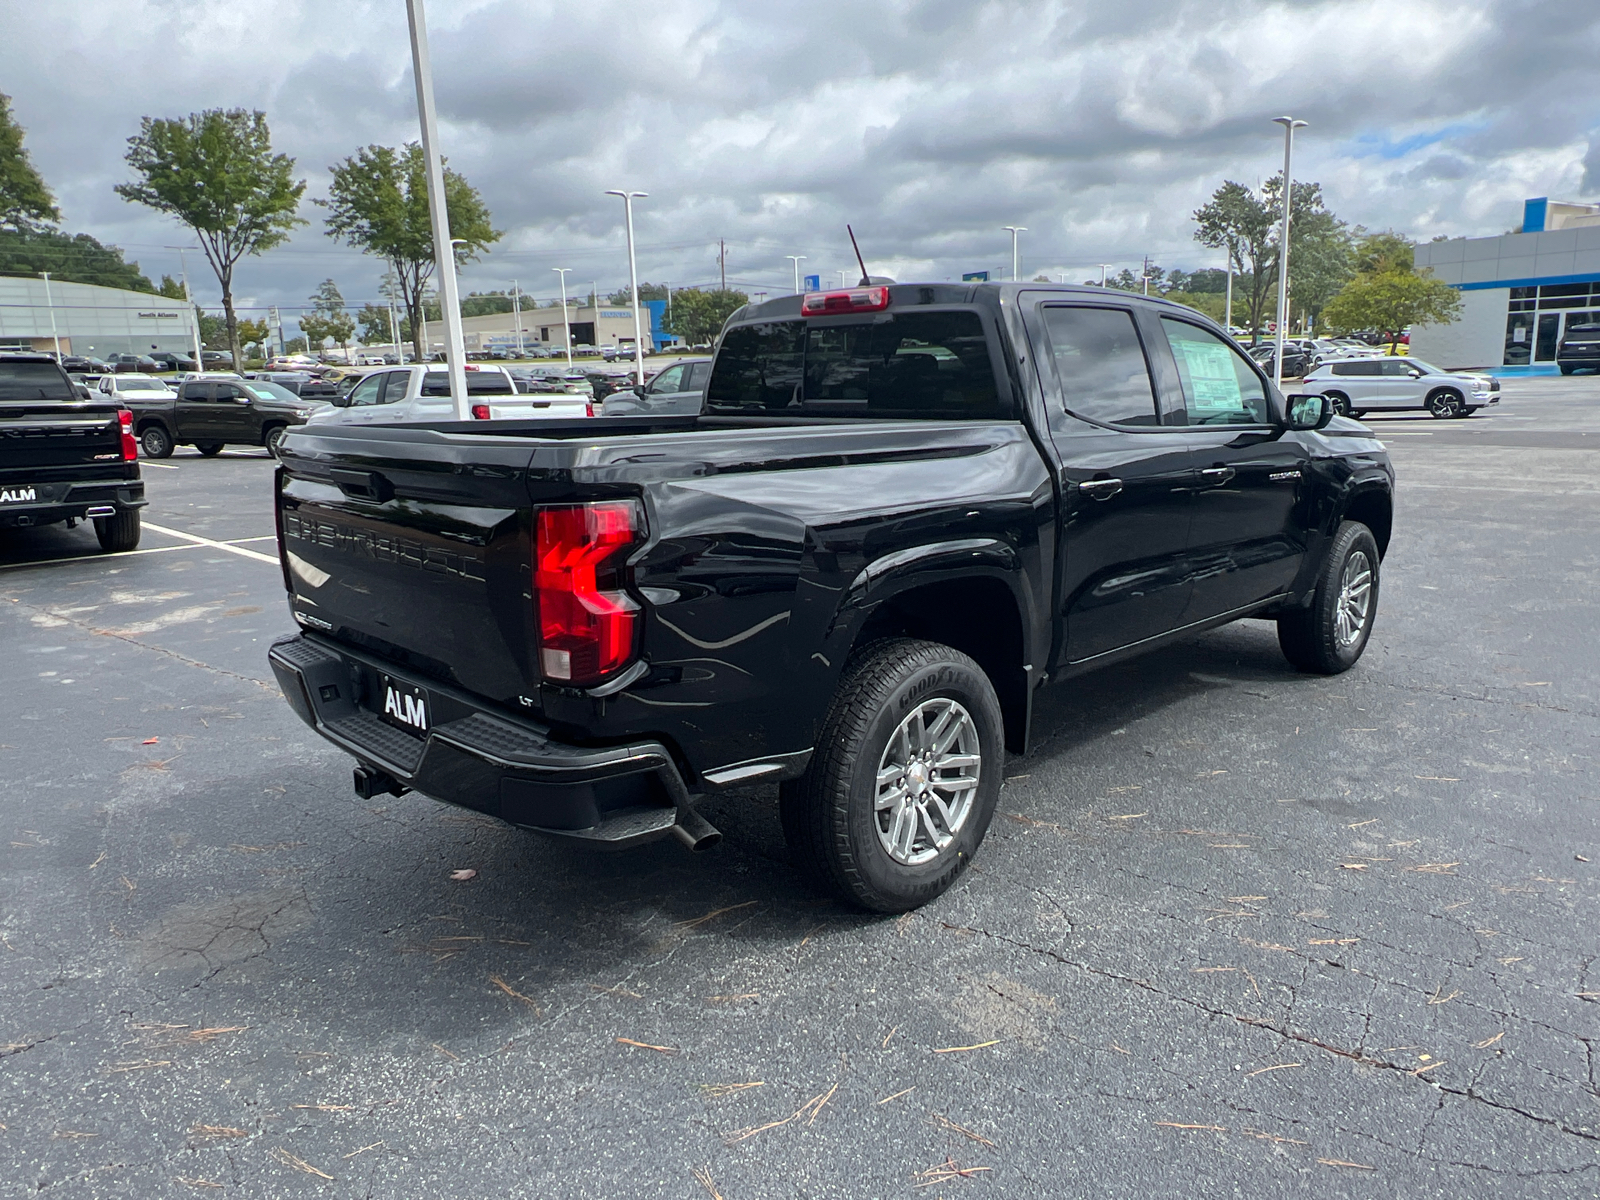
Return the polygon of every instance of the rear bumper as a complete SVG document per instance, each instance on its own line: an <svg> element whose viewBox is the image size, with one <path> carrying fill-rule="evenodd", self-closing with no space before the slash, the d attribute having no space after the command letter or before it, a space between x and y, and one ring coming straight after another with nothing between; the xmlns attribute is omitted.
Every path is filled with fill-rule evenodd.
<svg viewBox="0 0 1600 1200"><path fill-rule="evenodd" d="M86 519L90 509L114 508L118 512L141 508L147 504L142 480L118 479L80 482L64 481L26 485L0 483L0 494L21 491L24 487L36 497L30 501L0 503L0 529L46 525L74 518Z"/></svg>
<svg viewBox="0 0 1600 1200"><path fill-rule="evenodd" d="M667 835L689 807L688 795L674 761L662 743L650 741L610 747L578 747L552 739L547 728L486 707L469 694L317 636L296 634L270 647L268 660L291 707L313 729L370 768L387 774L403 787L525 827L613 846L638 844ZM433 712L428 733L419 737L379 718L385 674L400 684L427 688Z"/></svg>

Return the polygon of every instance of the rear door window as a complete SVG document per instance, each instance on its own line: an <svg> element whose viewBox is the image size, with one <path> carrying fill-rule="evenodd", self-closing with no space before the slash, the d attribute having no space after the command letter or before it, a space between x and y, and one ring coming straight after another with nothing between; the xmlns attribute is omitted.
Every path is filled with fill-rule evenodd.
<svg viewBox="0 0 1600 1200"><path fill-rule="evenodd" d="M1066 409L1075 415L1100 423L1141 426L1160 425L1149 365L1131 313L1123 309L1096 307L1047 305L1042 311L1051 353Z"/></svg>
<svg viewBox="0 0 1600 1200"><path fill-rule="evenodd" d="M992 419L1011 415L999 394L982 319L975 311L896 312L884 318L828 323L798 320L739 327L727 333L712 371L708 391L709 411L763 410L824 417Z"/></svg>
<svg viewBox="0 0 1600 1200"><path fill-rule="evenodd" d="M711 362L698 362L690 365L685 385L685 390L703 390L706 386L711 370Z"/></svg>
<svg viewBox="0 0 1600 1200"><path fill-rule="evenodd" d="M1265 390L1260 378L1243 357L1222 339L1204 329L1164 315L1161 320L1174 356L1182 385L1188 425L1268 424L1270 417Z"/></svg>

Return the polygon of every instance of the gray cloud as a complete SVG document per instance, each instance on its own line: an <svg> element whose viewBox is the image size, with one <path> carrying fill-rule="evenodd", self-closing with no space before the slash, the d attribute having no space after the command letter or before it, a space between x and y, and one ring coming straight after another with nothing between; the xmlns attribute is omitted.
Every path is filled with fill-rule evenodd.
<svg viewBox="0 0 1600 1200"><path fill-rule="evenodd" d="M1088 277L1093 263L1133 264L1146 252L1166 265L1208 265L1213 257L1193 242L1189 215L1225 177L1253 184L1278 169L1282 141L1270 118L1288 110L1312 122L1297 143L1297 178L1321 180L1329 202L1347 221L1416 235L1497 233L1517 222L1522 197L1600 192L1591 66L1600 50L1600 10L1505 0L1463 6L1453 0L1158 0L1124 5L1046 0L768 0L764 4L611 0L435 0L429 9L444 153L482 190L506 239L463 275L466 288L502 287L513 277L540 295L554 292L553 266L572 266L574 287L623 282L619 203L601 191L625 185L652 193L638 208L641 273L679 283L714 281L716 239L728 239L730 278L755 288L784 289L793 252L824 274L851 261L842 225L852 221L875 268L935 279L1008 263L1006 224L1023 224L1023 270ZM397 1L324 4L287 0L242 7L218 0L77 0L71 5L14 6L0 64L36 161L57 191L70 226L122 244L151 272L173 271L180 229L111 195L139 117L238 104L266 109L278 147L296 156L315 196L325 190L328 166L370 142L395 144L417 136L403 9ZM372 296L381 267L323 237L320 211L307 204L311 224L281 250L242 268L240 290L259 302L298 303L328 274L355 300ZM106 38L115 40L117 70L105 69Z"/></svg>

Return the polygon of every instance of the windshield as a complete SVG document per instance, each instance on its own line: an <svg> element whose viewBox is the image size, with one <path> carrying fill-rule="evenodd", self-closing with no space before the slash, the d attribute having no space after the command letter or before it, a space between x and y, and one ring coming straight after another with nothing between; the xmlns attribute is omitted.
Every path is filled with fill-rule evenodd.
<svg viewBox="0 0 1600 1200"><path fill-rule="evenodd" d="M71 401L78 398L74 388L55 362L21 362L0 360L0 400L58 400Z"/></svg>
<svg viewBox="0 0 1600 1200"><path fill-rule="evenodd" d="M288 389L275 383L264 381L251 381L242 385L247 393L257 399L287 401L300 404L301 399Z"/></svg>

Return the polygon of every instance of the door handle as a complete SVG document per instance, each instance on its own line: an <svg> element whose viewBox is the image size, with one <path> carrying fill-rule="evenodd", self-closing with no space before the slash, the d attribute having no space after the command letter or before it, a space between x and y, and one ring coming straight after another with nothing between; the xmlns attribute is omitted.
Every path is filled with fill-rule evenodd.
<svg viewBox="0 0 1600 1200"><path fill-rule="evenodd" d="M1119 479L1111 478L1083 481L1078 485L1080 492L1086 494L1099 501L1109 500L1123 490L1123 482Z"/></svg>
<svg viewBox="0 0 1600 1200"><path fill-rule="evenodd" d="M1201 477L1208 485L1220 485L1225 484L1235 477L1235 471L1232 467L1220 467L1204 468L1199 472Z"/></svg>

